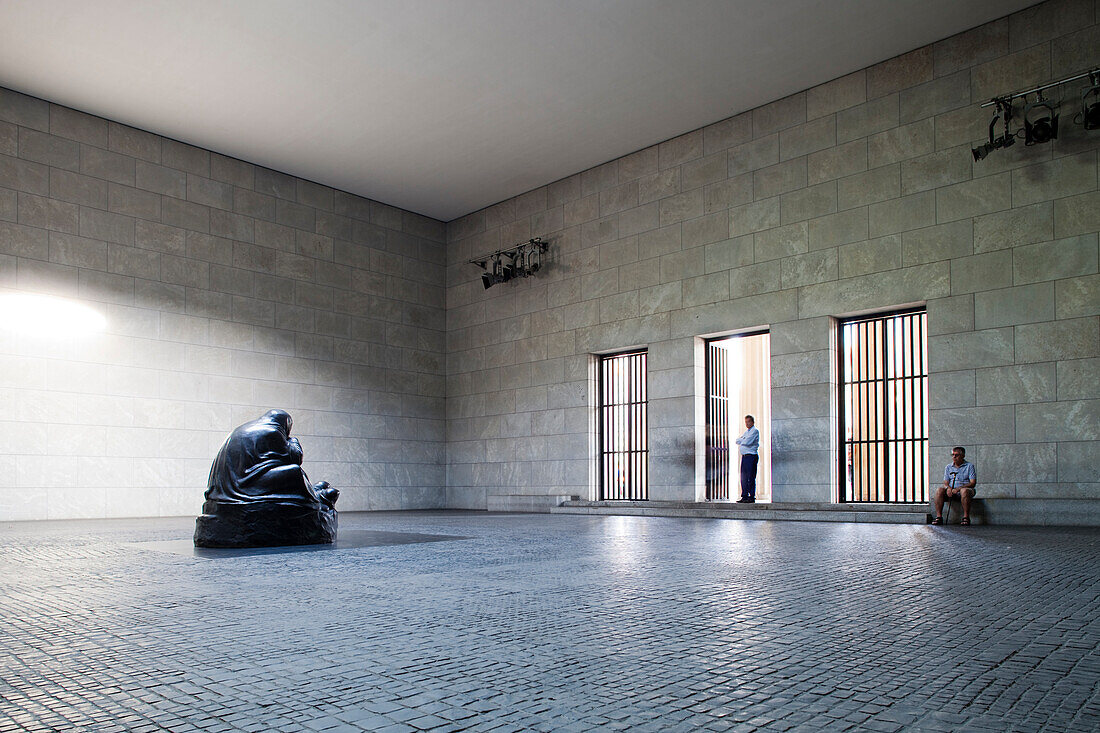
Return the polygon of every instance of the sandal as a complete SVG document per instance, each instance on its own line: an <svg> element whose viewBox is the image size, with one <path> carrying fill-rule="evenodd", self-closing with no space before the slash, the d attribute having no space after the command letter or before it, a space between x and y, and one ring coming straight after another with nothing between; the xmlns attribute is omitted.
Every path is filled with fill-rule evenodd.
<svg viewBox="0 0 1100 733"><path fill-rule="evenodd" d="M964 526L968 526L972 523L969 517L965 517L961 520L960 524Z"/></svg>
<svg viewBox="0 0 1100 733"><path fill-rule="evenodd" d="M943 518L938 516L933 519L931 523L933 525L943 525Z"/></svg>

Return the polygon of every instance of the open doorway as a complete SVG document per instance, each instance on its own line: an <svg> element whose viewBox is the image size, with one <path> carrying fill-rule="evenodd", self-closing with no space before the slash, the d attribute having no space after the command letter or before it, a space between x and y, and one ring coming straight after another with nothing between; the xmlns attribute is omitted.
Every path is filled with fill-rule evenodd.
<svg viewBox="0 0 1100 733"><path fill-rule="evenodd" d="M770 459L770 333L761 331L707 340L705 361L706 383L706 500L711 501L736 501L740 496L740 453L735 441L745 430L744 416L751 414L760 433L759 458L756 483L756 502L771 501Z"/></svg>

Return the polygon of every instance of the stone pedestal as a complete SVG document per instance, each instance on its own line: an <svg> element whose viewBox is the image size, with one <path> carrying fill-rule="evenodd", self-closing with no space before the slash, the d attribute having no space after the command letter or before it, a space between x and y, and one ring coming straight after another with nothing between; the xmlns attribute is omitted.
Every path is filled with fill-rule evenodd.
<svg viewBox="0 0 1100 733"><path fill-rule="evenodd" d="M336 538L338 521L336 509L328 506L311 507L271 502L248 504L231 504L206 501L203 506L203 515L197 518L194 541L196 547L227 548L265 547L334 543Z"/></svg>

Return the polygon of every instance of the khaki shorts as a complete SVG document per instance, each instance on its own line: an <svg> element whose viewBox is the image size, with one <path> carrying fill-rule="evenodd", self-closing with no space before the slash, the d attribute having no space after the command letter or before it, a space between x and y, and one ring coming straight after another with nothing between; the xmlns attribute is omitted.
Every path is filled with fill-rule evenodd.
<svg viewBox="0 0 1100 733"><path fill-rule="evenodd" d="M971 497L976 496L976 487L971 488L947 488L947 498L954 498L957 496L961 496L962 491L967 491L971 493ZM953 490L959 492L958 494L952 495Z"/></svg>

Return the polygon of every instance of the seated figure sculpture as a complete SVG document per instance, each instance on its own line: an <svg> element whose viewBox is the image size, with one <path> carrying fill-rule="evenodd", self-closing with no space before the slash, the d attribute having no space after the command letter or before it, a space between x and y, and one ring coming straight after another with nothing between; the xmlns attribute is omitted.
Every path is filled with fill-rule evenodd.
<svg viewBox="0 0 1100 733"><path fill-rule="evenodd" d="M211 467L202 515L196 521L194 544L200 547L235 548L334 543L337 532L337 515L335 504L340 492L323 481L312 485L302 468L303 452L297 439L290 437L292 418L286 411L275 409L233 430L220 449Z"/></svg>

